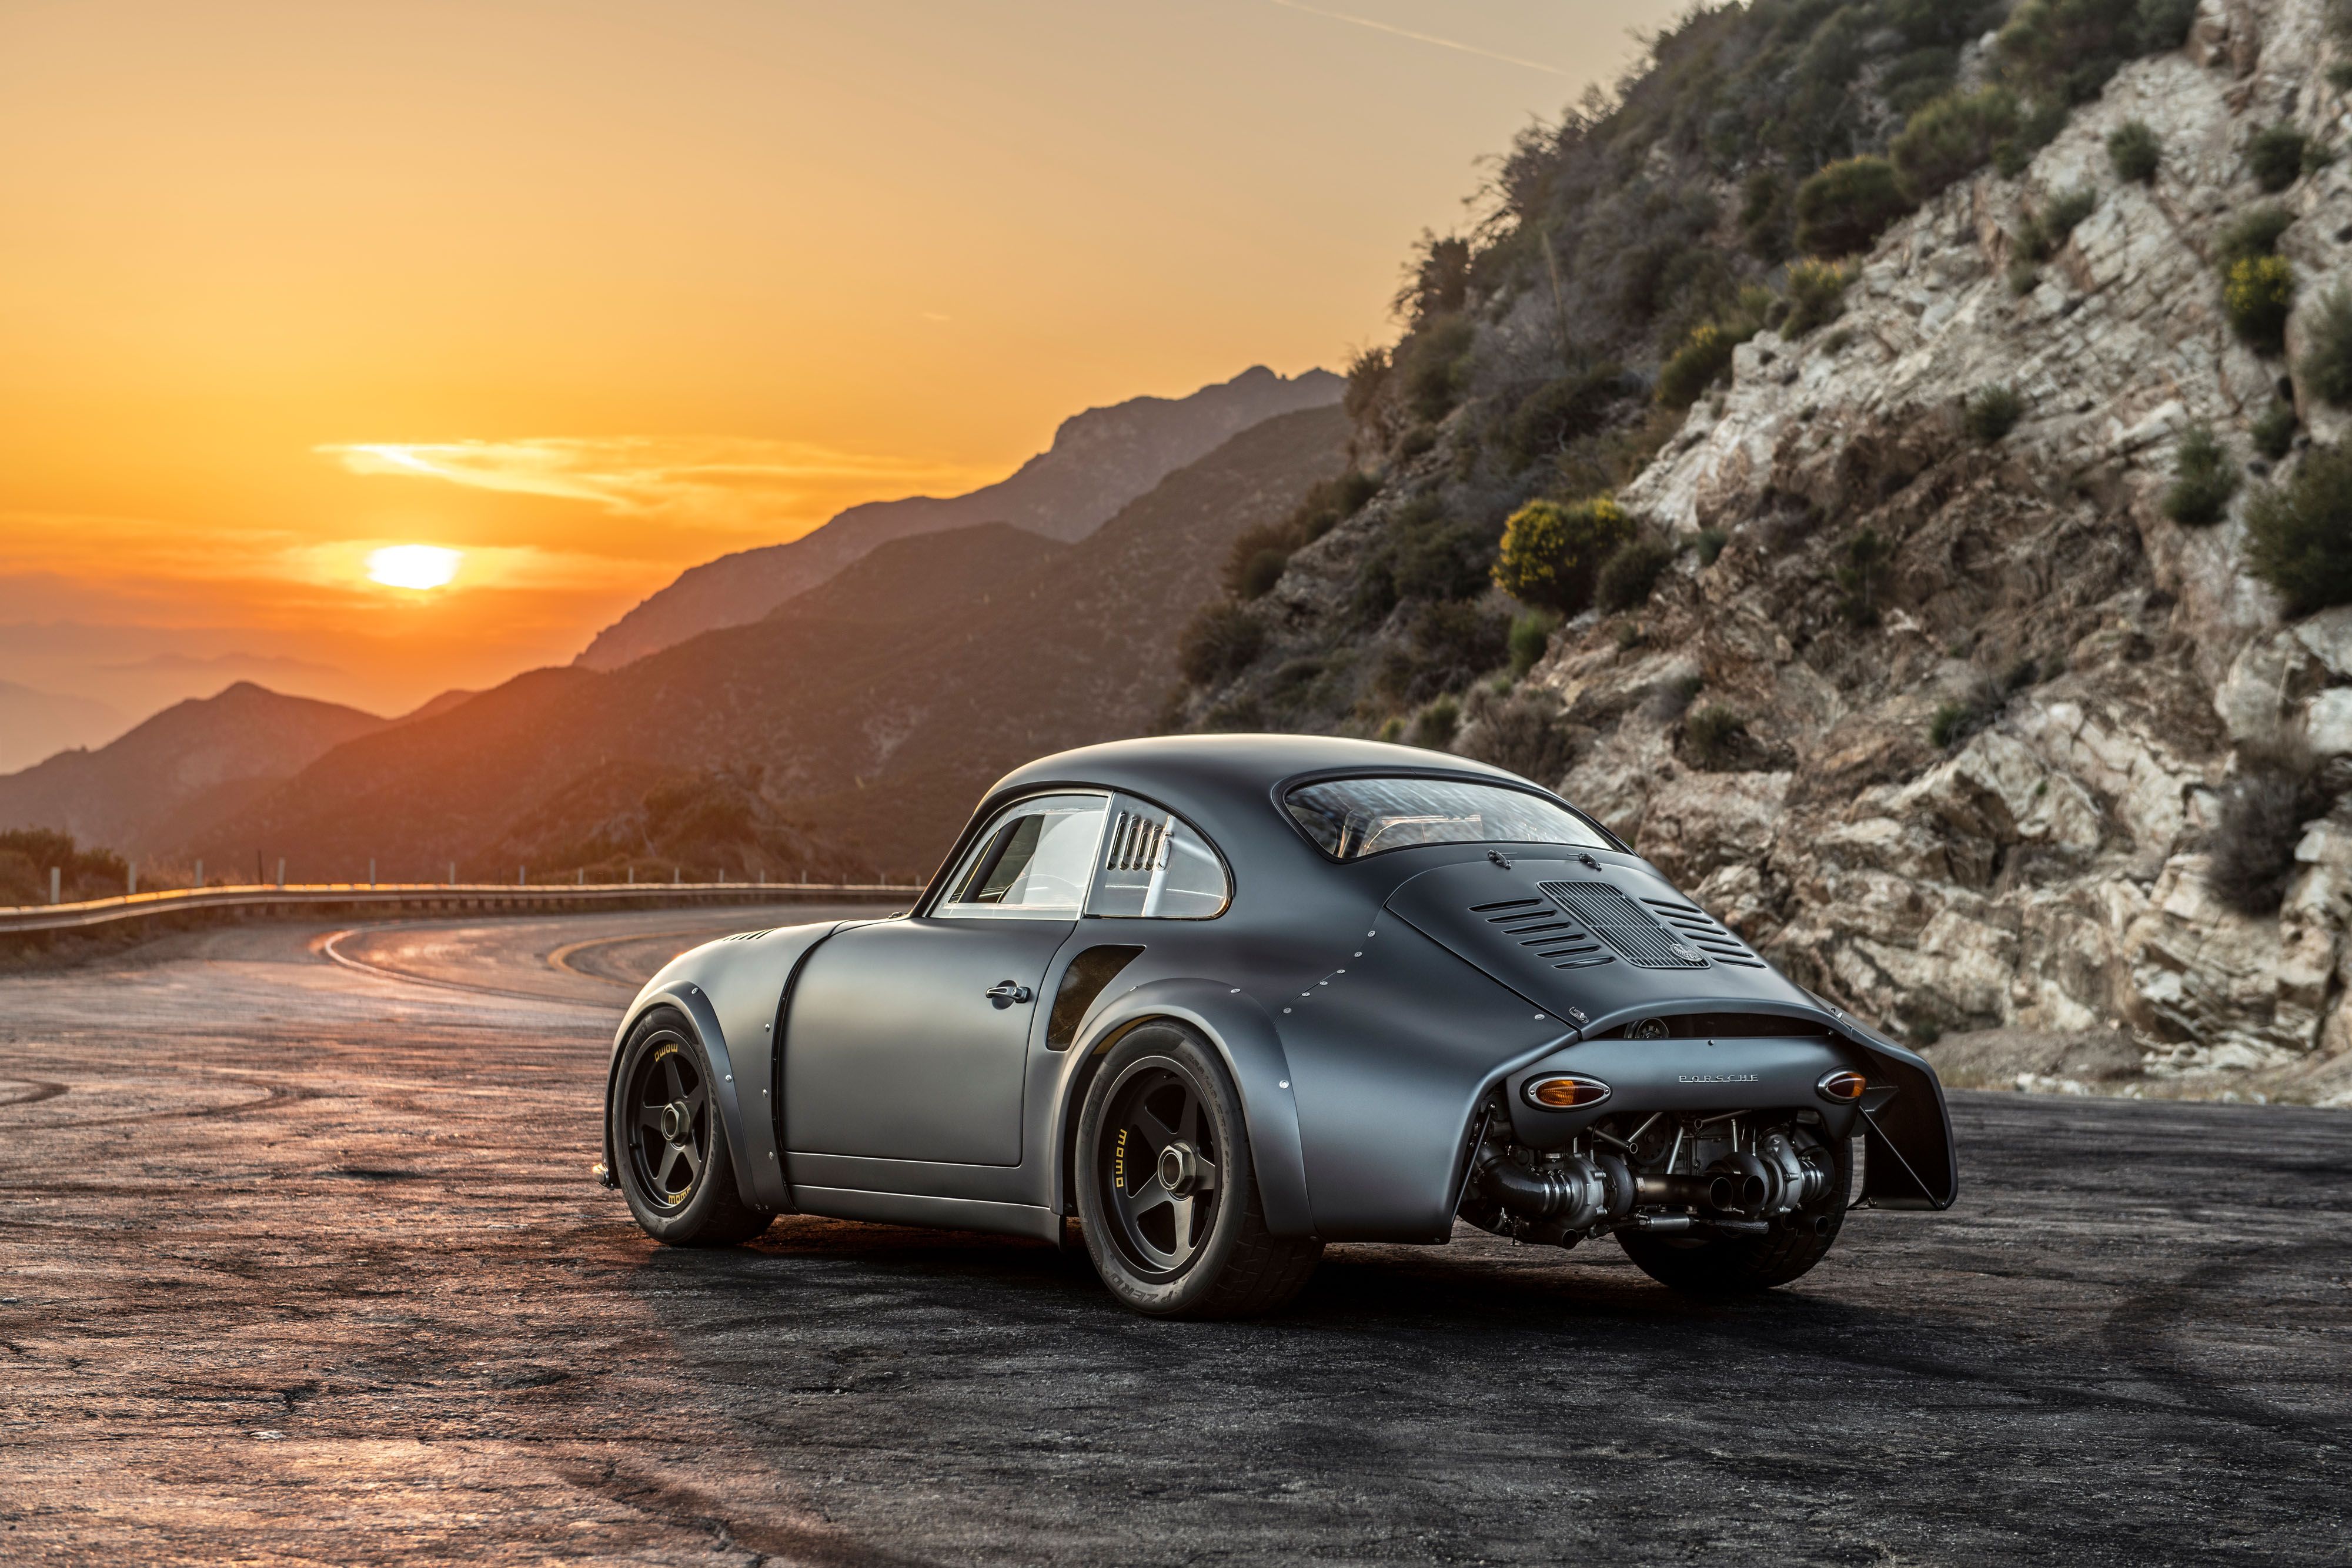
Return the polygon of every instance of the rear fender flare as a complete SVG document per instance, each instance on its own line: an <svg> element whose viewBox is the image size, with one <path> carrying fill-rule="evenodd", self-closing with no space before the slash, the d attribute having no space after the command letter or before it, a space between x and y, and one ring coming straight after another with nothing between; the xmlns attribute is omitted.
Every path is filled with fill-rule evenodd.
<svg viewBox="0 0 2352 1568"><path fill-rule="evenodd" d="M1051 1192L1057 1207L1072 1187L1072 1149L1093 1059L1133 1028L1160 1019L1183 1023L1197 1031L1218 1051L1240 1095L1262 1208L1270 1234L1286 1237L1307 1236L1314 1230L1291 1073L1275 1023L1259 1004L1228 986L1200 978L1169 978L1148 983L1123 994L1088 1020L1081 1037L1071 1049L1050 1139Z"/></svg>

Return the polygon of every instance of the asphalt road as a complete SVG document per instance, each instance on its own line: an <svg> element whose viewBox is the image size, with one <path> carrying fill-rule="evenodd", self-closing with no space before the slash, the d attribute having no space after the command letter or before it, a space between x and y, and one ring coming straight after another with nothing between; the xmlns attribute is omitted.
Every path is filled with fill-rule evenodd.
<svg viewBox="0 0 2352 1568"><path fill-rule="evenodd" d="M1964 1199L1946 1216L1855 1213L1832 1257L1795 1287L1738 1306L1693 1305L1652 1284L1605 1243L1566 1255L1466 1233L1447 1249L1336 1247L1297 1306L1261 1323L1147 1322L1112 1306L1078 1257L1000 1239L787 1218L749 1249L711 1255L657 1249L589 1178L613 1014L638 976L704 935L780 917L741 910L378 926L341 937L292 925L189 933L97 967L0 981L0 1562L865 1563L2352 1563L2352 1115L2299 1109L1960 1095Z"/></svg>

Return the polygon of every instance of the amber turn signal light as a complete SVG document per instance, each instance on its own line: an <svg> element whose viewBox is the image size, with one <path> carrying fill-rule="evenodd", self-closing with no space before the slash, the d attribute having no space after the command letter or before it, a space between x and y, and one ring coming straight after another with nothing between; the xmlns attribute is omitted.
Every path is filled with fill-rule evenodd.
<svg viewBox="0 0 2352 1568"><path fill-rule="evenodd" d="M1530 1080L1522 1092L1531 1104L1549 1109L1578 1109L1603 1103L1612 1094L1611 1087L1598 1080L1576 1075L1557 1075Z"/></svg>
<svg viewBox="0 0 2352 1568"><path fill-rule="evenodd" d="M1837 1070L1824 1075L1817 1083L1817 1092L1826 1100L1835 1103L1854 1103L1861 1098L1868 1087L1867 1080L1862 1073L1850 1070Z"/></svg>

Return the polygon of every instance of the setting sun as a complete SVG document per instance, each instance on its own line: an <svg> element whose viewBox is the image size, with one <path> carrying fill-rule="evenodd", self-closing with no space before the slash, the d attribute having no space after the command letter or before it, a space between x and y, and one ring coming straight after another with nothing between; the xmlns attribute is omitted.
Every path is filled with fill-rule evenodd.
<svg viewBox="0 0 2352 1568"><path fill-rule="evenodd" d="M458 550L426 545L401 545L378 549L366 557L369 580L383 585L413 590L429 590L446 585L454 578L464 555Z"/></svg>

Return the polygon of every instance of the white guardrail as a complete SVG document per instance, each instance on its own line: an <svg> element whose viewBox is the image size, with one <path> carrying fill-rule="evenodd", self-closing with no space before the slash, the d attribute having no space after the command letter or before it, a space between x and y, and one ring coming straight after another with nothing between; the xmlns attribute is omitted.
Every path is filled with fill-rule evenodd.
<svg viewBox="0 0 2352 1568"><path fill-rule="evenodd" d="M331 913L515 913L840 901L911 903L922 888L894 884L832 884L731 882L691 883L648 883L614 884L352 883L235 885L135 894L71 904L0 907L0 933L63 932L175 916L233 914L238 918L283 917Z"/></svg>

